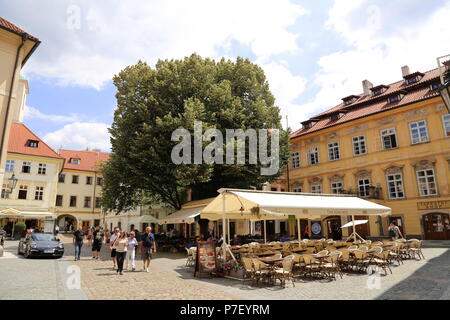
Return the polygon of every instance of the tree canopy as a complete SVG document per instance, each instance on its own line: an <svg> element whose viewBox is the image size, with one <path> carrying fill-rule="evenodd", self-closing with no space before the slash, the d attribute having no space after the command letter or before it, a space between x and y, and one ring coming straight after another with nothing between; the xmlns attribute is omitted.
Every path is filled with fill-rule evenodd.
<svg viewBox="0 0 450 320"><path fill-rule="evenodd" d="M195 199L215 196L219 187L248 188L252 186L260 187L263 183L272 181L279 176L288 159L288 132L282 129L280 114L262 69L247 59L239 58L235 61L225 60L216 61L194 54L181 60L159 60L153 68L143 61L127 67L114 77L113 82L117 89L117 108L114 115L114 121L110 129L112 150L110 159L103 167L104 182L102 199L105 209L115 211L128 210L141 203L143 199L165 202L178 210L186 200L186 190L191 189ZM280 129L280 168L274 176L261 176L261 163L253 164L174 164L171 158L172 149L179 143L170 139L175 129L183 128L193 132L195 121L202 121L203 129L216 128L225 134L225 129ZM202 142L203 147L207 146L210 142Z"/></svg>

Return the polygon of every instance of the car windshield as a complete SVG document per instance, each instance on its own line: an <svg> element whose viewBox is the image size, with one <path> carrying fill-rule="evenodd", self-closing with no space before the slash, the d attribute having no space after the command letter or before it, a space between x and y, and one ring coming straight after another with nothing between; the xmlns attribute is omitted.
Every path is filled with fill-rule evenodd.
<svg viewBox="0 0 450 320"><path fill-rule="evenodd" d="M55 237L51 234L32 234L31 238L35 241L57 241Z"/></svg>

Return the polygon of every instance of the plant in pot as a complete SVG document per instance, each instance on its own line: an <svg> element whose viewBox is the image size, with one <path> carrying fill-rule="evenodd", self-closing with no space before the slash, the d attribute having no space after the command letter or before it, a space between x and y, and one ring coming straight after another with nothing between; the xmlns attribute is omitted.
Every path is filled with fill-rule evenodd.
<svg viewBox="0 0 450 320"><path fill-rule="evenodd" d="M16 222L14 226L14 239L16 240L20 240L21 235L24 230L25 230L26 226L24 222L18 221L20 222Z"/></svg>

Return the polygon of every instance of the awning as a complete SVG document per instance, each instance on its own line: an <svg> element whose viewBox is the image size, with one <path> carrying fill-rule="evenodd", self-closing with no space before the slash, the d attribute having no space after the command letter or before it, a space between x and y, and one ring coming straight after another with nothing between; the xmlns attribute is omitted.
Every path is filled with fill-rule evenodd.
<svg viewBox="0 0 450 320"><path fill-rule="evenodd" d="M169 215L164 218L158 220L159 225L160 224L173 224L186 223L190 224L195 222L195 219L205 207L206 206L198 206L200 207L195 207L182 209L173 213Z"/></svg>
<svg viewBox="0 0 450 320"><path fill-rule="evenodd" d="M360 225L368 223L368 220L354 220L354 224L352 221L345 224L346 225L341 226L341 228L353 227L353 225Z"/></svg>
<svg viewBox="0 0 450 320"><path fill-rule="evenodd" d="M159 223L158 219L157 219L153 216L149 214L144 214L146 215L142 215L140 219L140 223L145 223L149 224L150 223Z"/></svg>
<svg viewBox="0 0 450 320"><path fill-rule="evenodd" d="M38 212L30 211L21 211L17 209L13 208L6 208L8 209L0 210L0 219L3 218L24 219L55 219L56 215L54 213L50 212L36 211Z"/></svg>
<svg viewBox="0 0 450 320"><path fill-rule="evenodd" d="M342 216L357 215L372 216L376 215L381 216L391 215L391 209L387 207L353 196L340 195L310 194L278 192L232 189L219 189L220 194L201 212L201 217L212 220L217 220L222 219L223 201L223 197L225 197L225 210L226 218L233 219L247 219L256 220L279 219L288 219L288 215L294 215L298 218L311 218L334 215Z"/></svg>

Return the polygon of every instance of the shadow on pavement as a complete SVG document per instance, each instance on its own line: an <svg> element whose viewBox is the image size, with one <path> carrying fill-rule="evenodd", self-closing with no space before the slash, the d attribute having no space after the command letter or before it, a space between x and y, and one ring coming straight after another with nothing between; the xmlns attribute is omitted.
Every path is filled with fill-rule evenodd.
<svg viewBox="0 0 450 320"><path fill-rule="evenodd" d="M410 276L386 291L375 299L380 300L416 300L429 300L450 299L450 249L439 256L428 260L424 266L417 270Z"/></svg>

